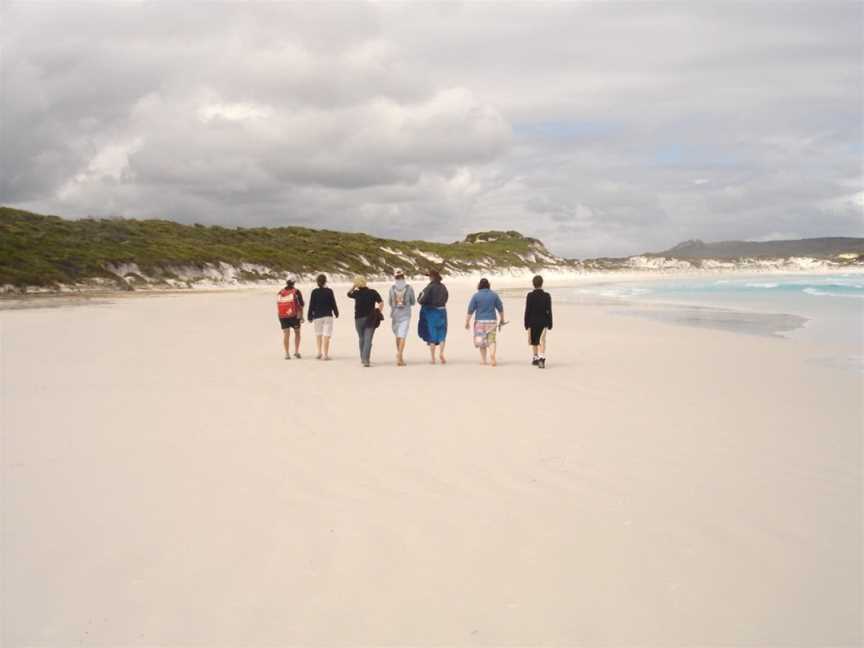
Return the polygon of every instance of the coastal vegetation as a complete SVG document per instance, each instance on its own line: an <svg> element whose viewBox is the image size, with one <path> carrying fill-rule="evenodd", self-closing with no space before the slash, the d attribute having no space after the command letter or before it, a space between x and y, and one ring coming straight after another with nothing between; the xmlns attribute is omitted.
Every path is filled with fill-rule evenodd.
<svg viewBox="0 0 864 648"><path fill-rule="evenodd" d="M106 219L63 219L0 206L0 285L17 288L71 285L94 280L128 289L137 283L188 283L192 277L230 270L234 278L247 281L278 279L289 273L299 275L326 272L340 275L389 273L398 266L413 274L432 268L447 273L506 268L536 268L567 265L569 263L550 254L540 241L522 236L517 231L471 233L464 241L449 243L392 240L362 234L294 227L235 227L186 225L166 220Z"/></svg>

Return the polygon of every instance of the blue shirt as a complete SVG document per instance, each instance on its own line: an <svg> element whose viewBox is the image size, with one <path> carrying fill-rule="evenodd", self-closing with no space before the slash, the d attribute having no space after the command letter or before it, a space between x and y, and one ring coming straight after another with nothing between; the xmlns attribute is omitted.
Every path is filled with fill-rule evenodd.
<svg viewBox="0 0 864 648"><path fill-rule="evenodd" d="M475 320L486 321L496 320L496 311L503 314L503 304L498 294L493 291L484 288L475 293L470 300L468 307L468 315L475 314Z"/></svg>

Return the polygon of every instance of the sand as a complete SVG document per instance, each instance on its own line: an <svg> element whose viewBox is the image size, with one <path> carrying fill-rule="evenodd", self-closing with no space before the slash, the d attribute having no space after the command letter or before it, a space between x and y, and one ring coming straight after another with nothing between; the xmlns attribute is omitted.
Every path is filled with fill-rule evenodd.
<svg viewBox="0 0 864 648"><path fill-rule="evenodd" d="M462 318L468 287L451 286L449 365L429 367L425 348L412 332L406 368L393 367L393 337L386 324L376 333L371 370L359 366L349 301L337 291L345 313L337 322L332 363L314 360L312 327L304 328L303 361L284 361L272 291L155 296L68 307L0 312L3 454L3 646L853 646L862 642L862 374L809 362L820 350L786 340L707 330L611 315L601 306L557 306L546 371L532 368L521 321L521 299L504 299L512 324L500 335L499 367L481 367Z"/></svg>

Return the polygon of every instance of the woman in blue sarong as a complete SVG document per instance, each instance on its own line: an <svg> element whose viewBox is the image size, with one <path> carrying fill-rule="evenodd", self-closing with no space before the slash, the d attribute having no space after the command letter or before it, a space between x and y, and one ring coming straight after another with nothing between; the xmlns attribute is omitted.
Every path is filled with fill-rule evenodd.
<svg viewBox="0 0 864 648"><path fill-rule="evenodd" d="M436 350L438 350L438 358L442 364L447 364L444 354L447 332L447 318L446 305L449 295L439 272L432 269L429 273L430 282L421 292L418 298L418 303L422 305L419 316L418 331L419 336L426 342L430 349L432 364L436 364Z"/></svg>

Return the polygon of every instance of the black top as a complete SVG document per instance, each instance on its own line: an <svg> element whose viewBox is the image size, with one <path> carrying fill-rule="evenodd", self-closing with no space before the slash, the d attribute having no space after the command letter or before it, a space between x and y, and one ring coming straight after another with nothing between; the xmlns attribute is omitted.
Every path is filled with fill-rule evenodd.
<svg viewBox="0 0 864 648"><path fill-rule="evenodd" d="M449 295L446 287L443 283L437 282L431 282L422 290L418 298L418 302L422 305L433 307L444 307L448 301Z"/></svg>
<svg viewBox="0 0 864 648"><path fill-rule="evenodd" d="M338 317L339 314L333 291L327 287L317 287L311 292L309 305L308 318L310 322L317 318L334 316Z"/></svg>
<svg viewBox="0 0 864 648"><path fill-rule="evenodd" d="M528 294L526 298L526 304L524 320L524 325L526 329L533 327L544 327L552 330L553 324L551 302L551 295L538 287Z"/></svg>
<svg viewBox="0 0 864 648"><path fill-rule="evenodd" d="M355 319L364 318L368 317L370 313L374 310L376 304L384 302L380 295L376 290L365 287L360 288L352 288L347 294L348 297L355 300Z"/></svg>

